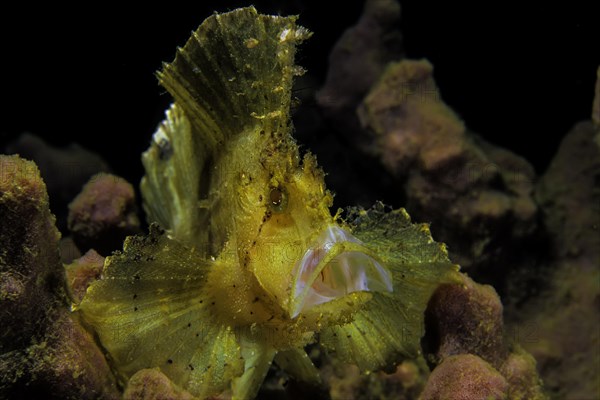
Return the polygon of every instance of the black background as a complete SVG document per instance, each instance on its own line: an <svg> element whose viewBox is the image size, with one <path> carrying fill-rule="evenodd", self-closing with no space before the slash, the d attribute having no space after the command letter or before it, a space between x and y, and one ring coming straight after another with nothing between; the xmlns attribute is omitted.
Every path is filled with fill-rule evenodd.
<svg viewBox="0 0 600 400"><path fill-rule="evenodd" d="M238 1L203 1L192 6L166 2L160 6L122 6L88 3L84 6L39 6L23 3L0 13L0 74L2 81L0 92L0 145L24 131L35 133L51 143L61 145L75 141L102 154L117 173L136 183L142 175L140 156L171 98L158 86L154 73L164 61L173 60L176 46L184 44L190 34L213 10L226 11L249 3ZM469 128L493 142L513 150L531 161L539 174L544 171L564 134L577 122L590 117L596 71L600 61L598 14L588 5L509 6L504 3L481 2L477 5L450 2L404 1L400 27L404 35L404 45L409 58L428 58L435 66L435 76L443 98L466 122ZM300 13L300 23L314 32L313 38L303 45L298 60L321 83L325 78L329 50L344 30L355 23L362 10L362 1L333 2L297 1L254 1L258 10L265 13Z"/></svg>

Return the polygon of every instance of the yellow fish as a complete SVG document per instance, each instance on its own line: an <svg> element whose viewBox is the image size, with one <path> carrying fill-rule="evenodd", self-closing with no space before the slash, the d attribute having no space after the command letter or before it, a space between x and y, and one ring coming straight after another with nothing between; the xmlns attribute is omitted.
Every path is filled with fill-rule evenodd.
<svg viewBox="0 0 600 400"><path fill-rule="evenodd" d="M457 268L449 262L444 246L432 240L427 225L413 225L404 209L390 211L379 204L369 211L354 209L342 220L339 212L331 216L332 194L326 190L322 172L311 153L301 156L293 138L289 113L293 77L303 72L294 62L295 46L311 34L295 23L297 17L261 16L252 6L212 16L205 20L169 65L165 64L158 80L176 99L154 136L152 145L142 157L146 172L141 184L145 211L152 224L149 235L127 238L123 250L107 258L102 279L92 284L77 309L96 332L118 373L125 380L141 369L157 367L175 383L202 399L230 390L234 398L254 398L273 360L296 379L317 383L320 375L303 349L306 345L317 342L334 356L370 371L393 366L404 358L419 355L426 304L438 284L452 281Z"/></svg>

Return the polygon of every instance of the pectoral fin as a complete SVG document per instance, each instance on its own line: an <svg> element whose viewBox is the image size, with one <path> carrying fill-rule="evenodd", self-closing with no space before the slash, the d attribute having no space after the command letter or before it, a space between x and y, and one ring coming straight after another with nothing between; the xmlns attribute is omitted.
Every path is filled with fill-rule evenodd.
<svg viewBox="0 0 600 400"><path fill-rule="evenodd" d="M321 342L323 346L345 362L356 364L362 371L371 371L392 366L403 358L414 358L420 353L420 340L424 333L424 312L431 295L440 284L458 282L458 267L450 262L444 245L433 241L426 225L412 224L405 210L387 210L380 203L368 211L355 209L350 212L349 221L353 228L353 234L375 253L387 269L391 272L393 284L393 292L374 292L371 300L363 305L362 309L355 314L353 321L324 329L321 334Z"/></svg>
<svg viewBox="0 0 600 400"><path fill-rule="evenodd" d="M172 240L157 227L153 225L148 236L131 237L127 239L122 253L111 256L106 261L102 279L91 285L78 308L84 318L94 329L120 375L125 380L141 369L157 367L177 385L202 398L219 394L229 387L231 380L243 373L244 363L237 337L231 328L217 322L213 312L212 300L207 290L207 278L209 269L215 267L215 263L198 256L193 250Z"/></svg>
<svg viewBox="0 0 600 400"><path fill-rule="evenodd" d="M318 385L322 382L318 371L306 353L303 349L298 348L280 352L275 356L275 361L281 368L292 376L297 380L313 385Z"/></svg>
<svg viewBox="0 0 600 400"><path fill-rule="evenodd" d="M244 359L244 373L239 377L233 380L232 385L233 399L239 400L255 398L274 358L276 351L275 349L268 347L268 345L255 342L246 339L242 337L242 356Z"/></svg>

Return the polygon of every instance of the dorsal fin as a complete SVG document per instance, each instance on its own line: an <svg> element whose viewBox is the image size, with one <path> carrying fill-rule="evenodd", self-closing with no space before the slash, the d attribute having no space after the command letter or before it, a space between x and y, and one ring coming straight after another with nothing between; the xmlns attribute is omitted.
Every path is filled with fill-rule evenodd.
<svg viewBox="0 0 600 400"><path fill-rule="evenodd" d="M174 62L164 65L158 76L160 82L174 98L175 104L155 134L152 146L142 155L146 173L141 186L146 211L150 222L156 222L180 239L200 247L213 242L207 227L211 219L212 207L217 201L208 198L208 193L214 191L209 180L223 152L236 136L256 130L277 131L289 127L289 114L293 76L301 73L302 69L294 65L295 45L311 35L307 30L295 24L297 17L283 17L258 14L254 7L246 7L222 14L215 14L205 20L183 47L178 49Z"/></svg>
<svg viewBox="0 0 600 400"><path fill-rule="evenodd" d="M229 138L242 132L260 119L273 119L280 123L287 124L290 103L292 79L297 70L294 64L295 44L309 36L309 31L294 24L297 18L259 15L254 7L246 7L222 14L215 14L205 20L183 47L178 49L175 61L163 66L163 71L158 73L159 81L169 92L190 120L195 132L201 136L208 151L214 151Z"/></svg>

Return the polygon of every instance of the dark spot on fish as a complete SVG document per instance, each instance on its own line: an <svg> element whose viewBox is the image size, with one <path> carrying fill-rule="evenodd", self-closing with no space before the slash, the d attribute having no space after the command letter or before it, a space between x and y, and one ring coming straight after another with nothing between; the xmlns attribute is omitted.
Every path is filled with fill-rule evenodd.
<svg viewBox="0 0 600 400"><path fill-rule="evenodd" d="M134 307L134 312L138 311L138 307Z"/></svg>
<svg viewBox="0 0 600 400"><path fill-rule="evenodd" d="M203 302L203 300L199 300L199 303L202 304Z"/></svg>
<svg viewBox="0 0 600 400"><path fill-rule="evenodd" d="M337 333L333 333L333 337L337 337Z"/></svg>
<svg viewBox="0 0 600 400"><path fill-rule="evenodd" d="M253 303L255 303L259 301L259 297L256 297L253 299Z"/></svg>
<svg viewBox="0 0 600 400"><path fill-rule="evenodd" d="M168 359L167 362L169 364L173 364L173 360L172 359Z"/></svg>
<svg viewBox="0 0 600 400"><path fill-rule="evenodd" d="M134 276L135 281L136 280L140 280L140 276L141 275L137 274L135 275Z"/></svg>
<svg viewBox="0 0 600 400"><path fill-rule="evenodd" d="M351 335L347 335L347 338L351 338Z"/></svg>
<svg viewBox="0 0 600 400"><path fill-rule="evenodd" d="M217 304L213 301L212 303L211 301L211 305L215 306L213 305Z"/></svg>
<svg viewBox="0 0 600 400"><path fill-rule="evenodd" d="M187 326L188 328L191 327L191 323L188 323Z"/></svg>
<svg viewBox="0 0 600 400"><path fill-rule="evenodd" d="M258 200L259 198L259 202L262 202L263 200L263 196L261 195L260 194Z"/></svg>
<svg viewBox="0 0 600 400"><path fill-rule="evenodd" d="M250 315L253 315L254 314L253 311L250 311Z"/></svg>
<svg viewBox="0 0 600 400"><path fill-rule="evenodd" d="M158 151L158 155L160 160L165 161L169 159L173 153L173 150L171 144L167 139L163 138L161 138L157 143Z"/></svg>
<svg viewBox="0 0 600 400"><path fill-rule="evenodd" d="M273 315L266 321L270 321L274 319L276 317Z"/></svg>
<svg viewBox="0 0 600 400"><path fill-rule="evenodd" d="M259 132L260 135L264 135L265 134L265 130L264 129Z"/></svg>
<svg viewBox="0 0 600 400"><path fill-rule="evenodd" d="M234 287L232 288L236 288L236 285L235 284L231 285Z"/></svg>
<svg viewBox="0 0 600 400"><path fill-rule="evenodd" d="M196 335L194 336L199 337L200 335L200 333L196 333Z"/></svg>
<svg viewBox="0 0 600 400"><path fill-rule="evenodd" d="M134 300L137 299L138 295L137 297L137 294L134 294L133 297Z"/></svg>
<svg viewBox="0 0 600 400"><path fill-rule="evenodd" d="M190 364L188 366L191 371L194 371L194 367Z"/></svg>
<svg viewBox="0 0 600 400"><path fill-rule="evenodd" d="M228 365L228 363L226 362L222 365L225 367L229 366Z"/></svg>

